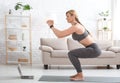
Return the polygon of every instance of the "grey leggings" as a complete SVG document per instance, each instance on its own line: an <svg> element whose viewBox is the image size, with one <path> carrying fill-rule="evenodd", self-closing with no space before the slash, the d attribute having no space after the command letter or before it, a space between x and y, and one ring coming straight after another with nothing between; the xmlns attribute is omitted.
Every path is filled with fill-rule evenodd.
<svg viewBox="0 0 120 83"><path fill-rule="evenodd" d="M68 52L68 56L71 62L75 68L78 73L81 72L82 72L81 64L80 63L78 59L79 58L93 58L97 57L101 54L101 50L99 48L96 43L92 43L92 44L88 46L85 48L80 48L72 50Z"/></svg>

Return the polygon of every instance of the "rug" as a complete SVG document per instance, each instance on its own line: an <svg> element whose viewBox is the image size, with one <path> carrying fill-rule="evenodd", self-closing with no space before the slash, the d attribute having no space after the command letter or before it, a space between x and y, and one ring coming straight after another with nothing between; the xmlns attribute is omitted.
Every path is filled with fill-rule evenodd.
<svg viewBox="0 0 120 83"><path fill-rule="evenodd" d="M73 81L75 82L79 82L81 83L84 82L82 83L87 82L97 82L102 83L100 82L105 83L120 83L120 77L85 77L84 81ZM69 76L58 76L48 75L44 75L40 77L42 78L39 79L39 81L50 82L74 82L70 80Z"/></svg>

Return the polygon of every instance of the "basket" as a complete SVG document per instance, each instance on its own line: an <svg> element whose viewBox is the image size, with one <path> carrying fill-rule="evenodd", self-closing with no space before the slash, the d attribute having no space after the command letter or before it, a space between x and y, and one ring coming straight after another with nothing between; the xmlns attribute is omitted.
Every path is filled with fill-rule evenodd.
<svg viewBox="0 0 120 83"><path fill-rule="evenodd" d="M7 48L11 51L16 51L17 49L18 48L11 47Z"/></svg>
<svg viewBox="0 0 120 83"><path fill-rule="evenodd" d="M28 59L26 58L18 58L18 62L28 62Z"/></svg>
<svg viewBox="0 0 120 83"><path fill-rule="evenodd" d="M8 39L13 40L17 40L17 36L15 35L9 35Z"/></svg>

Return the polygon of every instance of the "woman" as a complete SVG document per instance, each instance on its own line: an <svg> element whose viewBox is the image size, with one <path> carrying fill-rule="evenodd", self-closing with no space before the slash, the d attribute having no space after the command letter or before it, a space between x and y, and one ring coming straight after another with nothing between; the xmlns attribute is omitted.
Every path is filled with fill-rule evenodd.
<svg viewBox="0 0 120 83"><path fill-rule="evenodd" d="M101 51L97 45L94 41L91 35L90 34L80 22L75 11L76 10L70 10L66 12L66 17L68 18L66 18L68 23L71 23L71 27L70 27L67 29L62 31L55 28L54 25L54 21L52 20L48 20L47 23L50 27L51 29L55 34L58 38L61 38L69 35L72 34L72 38L75 40L76 40L80 43L86 47L84 48L80 48L69 51L68 56L71 62L75 68L77 72L78 73L72 76L70 76L70 79L74 81L75 80L84 80L83 74L82 72L81 65L78 59L79 58L93 58L98 57L101 53Z"/></svg>

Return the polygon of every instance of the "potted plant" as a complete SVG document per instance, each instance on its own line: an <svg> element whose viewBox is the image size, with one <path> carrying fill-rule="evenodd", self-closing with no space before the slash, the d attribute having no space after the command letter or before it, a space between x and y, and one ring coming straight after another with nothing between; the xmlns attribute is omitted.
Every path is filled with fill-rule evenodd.
<svg viewBox="0 0 120 83"><path fill-rule="evenodd" d="M14 8L16 10L21 10L20 14L21 12L22 14L22 12L27 10L31 10L33 8L28 4L24 4L21 2L17 2Z"/></svg>
<svg viewBox="0 0 120 83"><path fill-rule="evenodd" d="M108 27L104 26L106 27L103 27L104 32L105 31L108 30Z"/></svg>
<svg viewBox="0 0 120 83"><path fill-rule="evenodd" d="M103 20L106 20L106 17L110 16L109 15L109 10L101 12L98 14L103 17Z"/></svg>

